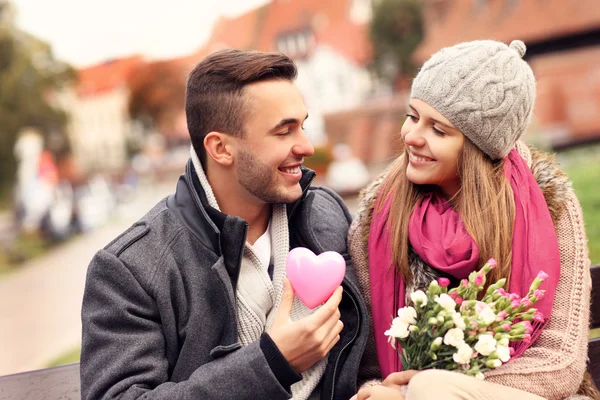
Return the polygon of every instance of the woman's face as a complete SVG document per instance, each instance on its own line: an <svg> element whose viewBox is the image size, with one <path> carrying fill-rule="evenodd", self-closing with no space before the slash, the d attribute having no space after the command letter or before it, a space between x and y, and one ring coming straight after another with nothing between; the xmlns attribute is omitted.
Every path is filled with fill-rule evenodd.
<svg viewBox="0 0 600 400"><path fill-rule="evenodd" d="M405 143L409 161L406 172L408 180L415 184L424 185L438 185L447 198L453 197L460 188L459 167L459 157L464 147L464 135L436 110L422 100L412 99L409 104L410 110L401 130L401 136Z"/></svg>

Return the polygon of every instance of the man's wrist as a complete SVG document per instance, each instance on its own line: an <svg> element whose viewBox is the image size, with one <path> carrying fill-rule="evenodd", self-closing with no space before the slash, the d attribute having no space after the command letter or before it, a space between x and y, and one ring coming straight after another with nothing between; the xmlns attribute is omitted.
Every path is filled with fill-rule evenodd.
<svg viewBox="0 0 600 400"><path fill-rule="evenodd" d="M268 333L264 332L261 336L260 341L260 347L274 375L282 386L287 389L293 384L301 380L302 376L296 372L281 352Z"/></svg>

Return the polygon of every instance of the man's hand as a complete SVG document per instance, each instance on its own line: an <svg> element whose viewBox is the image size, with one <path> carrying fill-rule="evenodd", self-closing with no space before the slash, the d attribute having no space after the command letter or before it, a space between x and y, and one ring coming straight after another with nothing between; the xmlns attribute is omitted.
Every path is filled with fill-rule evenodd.
<svg viewBox="0 0 600 400"><path fill-rule="evenodd" d="M286 277L283 282L283 294L280 306L272 327L268 333L282 354L297 373L302 373L327 355L331 349L339 340L343 324L340 320L340 312L338 308L342 298L342 287L338 287L326 303L313 314L298 321L292 321L290 315L294 299L294 291Z"/></svg>

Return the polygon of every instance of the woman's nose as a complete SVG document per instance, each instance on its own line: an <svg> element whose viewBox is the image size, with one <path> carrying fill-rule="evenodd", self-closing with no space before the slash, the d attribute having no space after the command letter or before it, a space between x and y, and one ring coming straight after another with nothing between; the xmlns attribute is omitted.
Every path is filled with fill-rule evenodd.
<svg viewBox="0 0 600 400"><path fill-rule="evenodd" d="M418 126L413 126L403 137L405 143L409 146L419 147L423 147L425 144L425 140L421 131Z"/></svg>

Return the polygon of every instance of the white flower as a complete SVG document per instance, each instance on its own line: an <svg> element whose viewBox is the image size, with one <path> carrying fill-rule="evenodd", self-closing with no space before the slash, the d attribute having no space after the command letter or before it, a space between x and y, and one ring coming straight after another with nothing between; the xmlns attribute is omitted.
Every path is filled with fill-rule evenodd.
<svg viewBox="0 0 600 400"><path fill-rule="evenodd" d="M437 303L448 312L455 312L456 304L454 300L447 294L446 293L442 293L441 295L435 297L434 300Z"/></svg>
<svg viewBox="0 0 600 400"><path fill-rule="evenodd" d="M509 345L509 339L505 337L504 337L498 341L498 347L502 346L504 347L508 347Z"/></svg>
<svg viewBox="0 0 600 400"><path fill-rule="evenodd" d="M438 338L434 339L433 344L437 347L441 346L443 340L442 337L436 337Z"/></svg>
<svg viewBox="0 0 600 400"><path fill-rule="evenodd" d="M490 306L486 304L485 306L480 308L479 312L477 313L478 319L486 325L489 325L495 321L496 317L496 315L493 311Z"/></svg>
<svg viewBox="0 0 600 400"><path fill-rule="evenodd" d="M416 320L417 314L416 310L412 307L404 307L398 310L398 316L399 320L407 324L416 324Z"/></svg>
<svg viewBox="0 0 600 400"><path fill-rule="evenodd" d="M499 357L499 358L502 362L506 362L509 361L510 357L510 351L509 347L505 346L499 345L496 347L496 351Z"/></svg>
<svg viewBox="0 0 600 400"><path fill-rule="evenodd" d="M427 297L427 296L422 290L418 290L412 293L411 293L410 297L413 303L422 307L426 306L428 302Z"/></svg>
<svg viewBox="0 0 600 400"><path fill-rule="evenodd" d="M474 347L477 352L485 356L487 356L496 350L496 345L497 341L490 335L485 334L479 337L478 341Z"/></svg>
<svg viewBox="0 0 600 400"><path fill-rule="evenodd" d="M402 321L398 318L393 318L392 325L389 330L385 331L384 335L395 338L402 338L400 339L406 338L409 334L409 324Z"/></svg>
<svg viewBox="0 0 600 400"><path fill-rule="evenodd" d="M452 328L447 331L445 335L443 340L444 344L452 346L458 348L464 343L464 332L460 329L456 328Z"/></svg>
<svg viewBox="0 0 600 400"><path fill-rule="evenodd" d="M479 372L475 375L475 379L476 378L480 380L484 380L485 379L484 375L480 372Z"/></svg>
<svg viewBox="0 0 600 400"><path fill-rule="evenodd" d="M463 342L458 349L453 355L453 360L457 363L465 365L469 365L471 358L473 354L473 349L467 344Z"/></svg>
<svg viewBox="0 0 600 400"><path fill-rule="evenodd" d="M457 312L452 315L452 320L457 328L464 330L466 329L466 325L462 316L460 313Z"/></svg>

